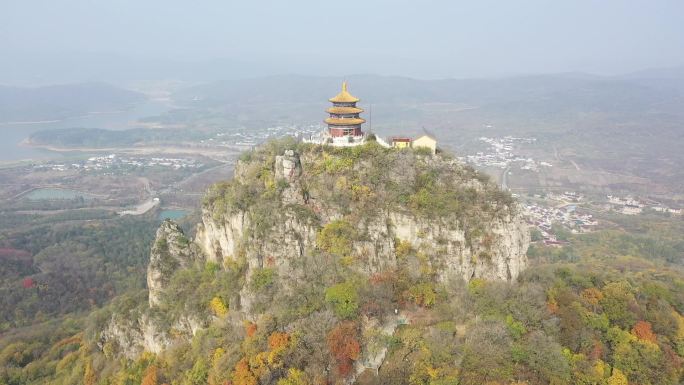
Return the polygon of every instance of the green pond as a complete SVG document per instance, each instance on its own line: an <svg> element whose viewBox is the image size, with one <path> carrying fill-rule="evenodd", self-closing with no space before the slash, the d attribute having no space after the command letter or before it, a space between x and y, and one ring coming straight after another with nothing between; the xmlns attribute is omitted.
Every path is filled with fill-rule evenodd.
<svg viewBox="0 0 684 385"><path fill-rule="evenodd" d="M50 188L40 188L31 191L24 196L27 200L71 200L79 198L87 199L91 199L94 197L90 194L79 191L70 189Z"/></svg>
<svg viewBox="0 0 684 385"><path fill-rule="evenodd" d="M158 218L161 220L169 219L174 220L180 219L181 218L188 214L188 211L184 210L174 209L168 209L166 210L162 210L159 214Z"/></svg>

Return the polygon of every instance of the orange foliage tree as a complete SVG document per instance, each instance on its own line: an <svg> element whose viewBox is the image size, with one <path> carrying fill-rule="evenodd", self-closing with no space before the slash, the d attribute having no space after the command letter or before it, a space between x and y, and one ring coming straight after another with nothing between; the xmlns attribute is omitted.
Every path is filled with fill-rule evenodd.
<svg viewBox="0 0 684 385"><path fill-rule="evenodd" d="M232 376L234 385L257 385L257 379L250 369L248 361L246 358L242 358L236 365Z"/></svg>
<svg viewBox="0 0 684 385"><path fill-rule="evenodd" d="M655 343L656 341L656 336L653 332L650 323L646 321L638 321L631 330L633 335L642 340L649 341Z"/></svg>
<svg viewBox="0 0 684 385"><path fill-rule="evenodd" d="M257 330L257 324L252 322L246 321L245 326L245 330L247 337L253 337L255 334Z"/></svg>
<svg viewBox="0 0 684 385"><path fill-rule="evenodd" d="M270 350L268 357L268 362L271 366L276 368L282 366L282 358L288 346L290 340L290 336L286 333L282 332L273 332L268 338L268 342Z"/></svg>
<svg viewBox="0 0 684 385"><path fill-rule="evenodd" d="M359 358L361 347L358 338L358 328L355 322L351 321L345 321L336 326L328 335L327 339L327 343L331 353L337 363L338 372L340 376L345 377L351 372L353 362Z"/></svg>
<svg viewBox="0 0 684 385"><path fill-rule="evenodd" d="M154 365L150 365L146 370L144 376L142 380L141 385L157 385L158 381L157 374L158 368Z"/></svg>
<svg viewBox="0 0 684 385"><path fill-rule="evenodd" d="M268 338L268 342L270 349L275 350L284 347L288 344L289 340L289 334L282 332L273 332Z"/></svg>

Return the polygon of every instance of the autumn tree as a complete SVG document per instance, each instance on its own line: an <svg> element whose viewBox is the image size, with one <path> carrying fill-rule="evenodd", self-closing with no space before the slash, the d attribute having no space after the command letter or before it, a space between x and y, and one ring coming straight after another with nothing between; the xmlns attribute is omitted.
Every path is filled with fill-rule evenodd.
<svg viewBox="0 0 684 385"><path fill-rule="evenodd" d="M336 220L324 226L317 235L316 243L319 248L325 251L338 256L343 257L351 255L353 248L353 240L356 236L356 230L351 224L343 220Z"/></svg>
<svg viewBox="0 0 684 385"><path fill-rule="evenodd" d="M257 385L257 379L250 369L248 361L245 357L236 364L232 377L234 385Z"/></svg>
<svg viewBox="0 0 684 385"><path fill-rule="evenodd" d="M607 385L628 385L628 381L626 376L619 369L615 368L614 368L611 375L607 380Z"/></svg>
<svg viewBox="0 0 684 385"><path fill-rule="evenodd" d="M83 381L84 385L95 385L96 383L96 376L95 372L92 367L92 364L90 360L88 360L85 366L84 375Z"/></svg>
<svg viewBox="0 0 684 385"><path fill-rule="evenodd" d="M356 323L351 321L344 321L335 327L328 335L327 339L328 347L334 359L336 360L338 373L340 376L345 377L350 373L353 366L353 362L359 359L361 348L358 338L358 327Z"/></svg>
<svg viewBox="0 0 684 385"><path fill-rule="evenodd" d="M228 308L224 302L221 298L216 296L211 299L210 303L210 307L212 311L217 317L222 318L226 316L228 312Z"/></svg>
<svg viewBox="0 0 684 385"><path fill-rule="evenodd" d="M158 370L156 366L154 365L150 365L146 370L144 376L142 380L141 385L157 385L158 377L158 373L157 375Z"/></svg>
<svg viewBox="0 0 684 385"><path fill-rule="evenodd" d="M278 380L277 385L309 385L310 382L306 374L302 371L298 369L294 368L290 368L288 371L287 377L282 378Z"/></svg>
<svg viewBox="0 0 684 385"><path fill-rule="evenodd" d="M268 343L270 351L268 355L268 364L273 367L277 368L282 366L282 357L289 344L290 337L287 333L281 332L273 332L268 338Z"/></svg>
<svg viewBox="0 0 684 385"><path fill-rule="evenodd" d="M594 287L589 288L585 289L581 292L581 297L589 304L595 307L598 306L599 302L603 299L603 293L598 289Z"/></svg>
<svg viewBox="0 0 684 385"><path fill-rule="evenodd" d="M417 305L425 307L430 307L434 305L436 301L436 293L434 288L432 284L428 283L421 283L411 287L409 290L409 296Z"/></svg>
<svg viewBox="0 0 684 385"><path fill-rule="evenodd" d="M653 332L650 323L646 321L638 321L634 326L631 331L633 335L637 337L638 339L655 343L656 341L656 336Z"/></svg>
<svg viewBox="0 0 684 385"><path fill-rule="evenodd" d="M325 292L325 301L333 305L333 309L336 315L341 318L350 319L355 317L357 313L359 304L358 303L358 293L355 285L351 282L345 282L329 287Z"/></svg>
<svg viewBox="0 0 684 385"><path fill-rule="evenodd" d="M245 332L247 337L252 337L256 334L257 330L257 324L249 321L246 321L245 326Z"/></svg>
<svg viewBox="0 0 684 385"><path fill-rule="evenodd" d="M625 281L608 283L603 289L603 298L599 301L609 319L613 322L626 329L632 326L635 320L635 315L630 309L635 303L635 298L633 294L631 285Z"/></svg>

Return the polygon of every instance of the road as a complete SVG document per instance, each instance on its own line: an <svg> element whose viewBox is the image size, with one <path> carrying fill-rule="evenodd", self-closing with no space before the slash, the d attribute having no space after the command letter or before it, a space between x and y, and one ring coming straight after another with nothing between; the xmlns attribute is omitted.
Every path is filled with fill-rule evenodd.
<svg viewBox="0 0 684 385"><path fill-rule="evenodd" d="M560 154L556 146L554 145L553 147L554 151L554 158L560 162L566 161L565 160ZM575 167L577 171L581 171L581 169L578 165L574 160L569 160L570 163Z"/></svg>
<svg viewBox="0 0 684 385"><path fill-rule="evenodd" d="M233 164L229 162L225 162L218 165L206 169L198 173L190 175L184 179L164 188L159 193L152 189L148 179L144 177L140 177L139 179L143 184L144 189L149 195L149 199L139 204L132 209L124 210L118 212L119 215L142 215L160 204L160 201L157 197L157 195L162 195L178 189L185 183L186 183L192 179L221 167L225 167L228 164ZM195 195L203 195L203 193L198 193Z"/></svg>
<svg viewBox="0 0 684 385"><path fill-rule="evenodd" d="M511 166L507 166L504 170L502 174L501 183L501 189L504 190L508 190L508 175L510 171Z"/></svg>

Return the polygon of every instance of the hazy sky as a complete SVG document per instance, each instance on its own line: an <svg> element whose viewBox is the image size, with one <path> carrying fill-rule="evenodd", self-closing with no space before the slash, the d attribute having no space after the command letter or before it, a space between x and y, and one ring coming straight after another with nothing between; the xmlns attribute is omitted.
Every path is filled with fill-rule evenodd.
<svg viewBox="0 0 684 385"><path fill-rule="evenodd" d="M684 65L684 0L500 0L496 1L414 0L306 0L242 0L0 0L0 58L23 67L25 61L47 59L69 64L69 58L94 56L156 63L199 62L226 66L225 74L247 68L266 73L340 74L359 73L399 74L424 78L490 76L526 73L572 72L577 71L605 74L623 73L648 67Z"/></svg>

